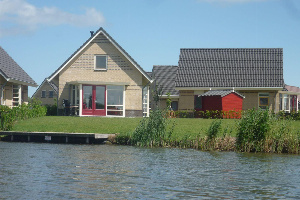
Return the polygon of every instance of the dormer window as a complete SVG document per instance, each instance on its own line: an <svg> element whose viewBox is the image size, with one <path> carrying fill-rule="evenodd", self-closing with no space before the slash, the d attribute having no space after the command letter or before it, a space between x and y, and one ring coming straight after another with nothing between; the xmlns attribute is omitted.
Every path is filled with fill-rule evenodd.
<svg viewBox="0 0 300 200"><path fill-rule="evenodd" d="M95 55L95 68L93 69L98 70L106 70L107 68L107 56L105 55Z"/></svg>

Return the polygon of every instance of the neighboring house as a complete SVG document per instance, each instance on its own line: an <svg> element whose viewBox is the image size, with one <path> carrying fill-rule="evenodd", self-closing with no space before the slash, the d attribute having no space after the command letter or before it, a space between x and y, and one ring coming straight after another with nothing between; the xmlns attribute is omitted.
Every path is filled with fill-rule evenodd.
<svg viewBox="0 0 300 200"><path fill-rule="evenodd" d="M92 31L90 38L63 63L47 80L50 83L58 86L57 95L58 93L58 108L63 109L63 100L67 100L70 104L71 108L77 108L80 116L118 116L122 117L143 116L149 116L149 86L152 82L151 78L129 54L102 28L94 33Z"/></svg>
<svg viewBox="0 0 300 200"><path fill-rule="evenodd" d="M46 79L44 79L44 80L41 84L37 89L36 91L32 96L32 97L37 99L41 101L42 103L42 105L53 105L55 104L57 99L58 87L52 82L50 82Z"/></svg>
<svg viewBox="0 0 300 200"><path fill-rule="evenodd" d="M160 69L171 78L176 80L174 89L179 93L178 98L178 109L188 111L213 109L203 106L203 101L206 97L207 91L226 91L230 90L239 94L244 97L242 105L243 110L254 108L260 108L264 109L268 108L276 112L284 109L287 113L293 109L289 108L283 109L281 97L286 95L286 102L290 102L293 97L299 93L284 91L283 66L283 48L264 48L260 49L238 48L228 48L224 49L181 49L179 58L178 67L175 74L174 70L164 68ZM160 76L160 72L156 74L157 69L152 72L152 77ZM162 87L166 84L162 82ZM165 97L163 95L161 99Z"/></svg>
<svg viewBox="0 0 300 200"><path fill-rule="evenodd" d="M11 58L4 49L0 46L0 82L1 88L0 92L1 100L1 105L5 105L11 107L17 106L23 103L28 103L28 86L36 87L38 86L34 80Z"/></svg>

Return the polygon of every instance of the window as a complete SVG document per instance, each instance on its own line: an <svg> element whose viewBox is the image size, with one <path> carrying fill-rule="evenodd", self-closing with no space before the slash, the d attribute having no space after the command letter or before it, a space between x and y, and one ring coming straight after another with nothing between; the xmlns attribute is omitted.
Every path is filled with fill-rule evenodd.
<svg viewBox="0 0 300 200"><path fill-rule="evenodd" d="M291 111L296 112L297 112L297 95L290 95L290 107Z"/></svg>
<svg viewBox="0 0 300 200"><path fill-rule="evenodd" d="M178 109L178 101L172 101L171 103L171 107L173 111L177 111Z"/></svg>
<svg viewBox="0 0 300 200"><path fill-rule="evenodd" d="M149 87L144 87L142 91L142 103L143 113L143 117L148 117L149 115L149 94L148 96Z"/></svg>
<svg viewBox="0 0 300 200"><path fill-rule="evenodd" d="M95 70L106 70L107 68L107 56L105 55L96 55L95 58Z"/></svg>
<svg viewBox="0 0 300 200"><path fill-rule="evenodd" d="M293 111L297 111L297 96L295 95L284 94L280 94L279 110L283 111L288 113Z"/></svg>
<svg viewBox="0 0 300 200"><path fill-rule="evenodd" d="M195 95L194 98L194 108L197 110L201 110L202 108L202 96Z"/></svg>
<svg viewBox="0 0 300 200"><path fill-rule="evenodd" d="M20 85L13 85L13 93L12 106L19 106L19 105L21 101L20 97L21 89Z"/></svg>
<svg viewBox="0 0 300 200"><path fill-rule="evenodd" d="M46 98L46 91L44 89L41 94L41 98Z"/></svg>
<svg viewBox="0 0 300 200"><path fill-rule="evenodd" d="M49 98L53 98L53 91L50 90L49 93Z"/></svg>
<svg viewBox="0 0 300 200"><path fill-rule="evenodd" d="M267 93L260 93L259 96L259 108L263 109L267 109L269 105L269 94Z"/></svg>
<svg viewBox="0 0 300 200"><path fill-rule="evenodd" d="M107 115L122 116L124 116L124 104L123 99L124 95L123 94L124 90L124 86L115 86L109 85L111 86L107 86Z"/></svg>

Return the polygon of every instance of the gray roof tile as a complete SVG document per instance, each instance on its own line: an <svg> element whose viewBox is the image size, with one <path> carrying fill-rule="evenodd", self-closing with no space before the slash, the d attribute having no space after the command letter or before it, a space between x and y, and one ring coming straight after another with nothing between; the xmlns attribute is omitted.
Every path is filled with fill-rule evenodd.
<svg viewBox="0 0 300 200"><path fill-rule="evenodd" d="M175 87L284 87L283 74L283 48L277 48L249 49L247 48L234 48L230 49L181 49L180 54Z"/></svg>
<svg viewBox="0 0 300 200"><path fill-rule="evenodd" d="M153 65L152 78L153 80L154 78L154 82L158 87L158 88L162 90L162 95L167 95L165 94L170 93L170 95L179 95L179 91L175 90L175 86L176 72L178 67L177 66L167 65L155 65L154 67Z"/></svg>
<svg viewBox="0 0 300 200"><path fill-rule="evenodd" d="M37 83L20 67L8 54L0 45L0 72L4 77L6 80L11 79L19 82L23 82L25 84L23 85L37 86Z"/></svg>

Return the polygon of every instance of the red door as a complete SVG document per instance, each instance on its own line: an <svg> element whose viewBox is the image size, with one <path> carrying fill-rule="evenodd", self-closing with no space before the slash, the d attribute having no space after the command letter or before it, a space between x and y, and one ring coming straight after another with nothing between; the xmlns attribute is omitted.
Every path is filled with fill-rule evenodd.
<svg viewBox="0 0 300 200"><path fill-rule="evenodd" d="M87 85L83 85L82 90L83 94L82 95L82 115L88 115L105 116L106 114L106 88L105 86Z"/></svg>

